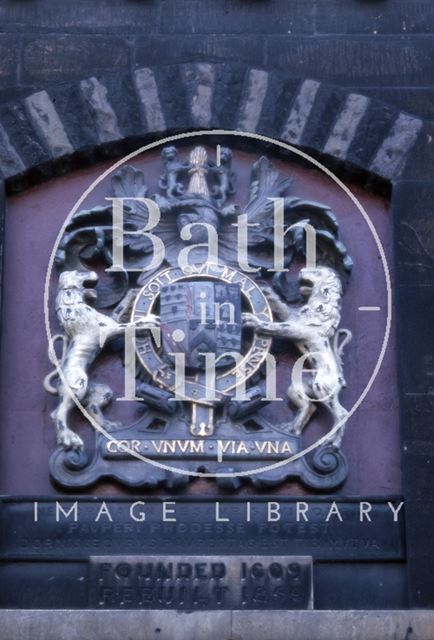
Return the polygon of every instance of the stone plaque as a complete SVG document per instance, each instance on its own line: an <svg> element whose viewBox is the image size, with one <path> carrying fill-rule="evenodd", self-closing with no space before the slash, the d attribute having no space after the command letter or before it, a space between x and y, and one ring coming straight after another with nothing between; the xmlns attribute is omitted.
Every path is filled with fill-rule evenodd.
<svg viewBox="0 0 434 640"><path fill-rule="evenodd" d="M224 556L145 555L141 556L94 556L90 558L90 575L88 589L90 607L97 608L198 610L222 609L307 609L313 606L312 558L304 556Z"/></svg>

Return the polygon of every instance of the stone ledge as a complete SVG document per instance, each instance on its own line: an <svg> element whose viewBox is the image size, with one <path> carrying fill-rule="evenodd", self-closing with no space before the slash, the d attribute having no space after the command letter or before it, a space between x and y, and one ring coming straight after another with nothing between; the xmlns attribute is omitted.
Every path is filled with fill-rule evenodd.
<svg viewBox="0 0 434 640"><path fill-rule="evenodd" d="M357 611L213 611L188 613L169 610L127 611L101 610L2 610L0 614L1 640L117 640L121 637L132 640L248 640L432 640L434 627L434 610Z"/></svg>

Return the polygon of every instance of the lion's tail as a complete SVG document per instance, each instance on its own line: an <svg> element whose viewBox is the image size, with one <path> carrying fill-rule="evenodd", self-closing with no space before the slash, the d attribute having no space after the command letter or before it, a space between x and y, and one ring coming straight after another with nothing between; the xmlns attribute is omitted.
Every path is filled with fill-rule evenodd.
<svg viewBox="0 0 434 640"><path fill-rule="evenodd" d="M59 365L62 366L65 359L67 347L67 337L61 334L57 334L51 338L49 343L48 354L50 362L56 367L44 378L43 385L47 392L53 395L58 395L58 388L52 384L53 380L59 377ZM62 341L62 352L59 360L56 354L54 344L60 340Z"/></svg>
<svg viewBox="0 0 434 640"><path fill-rule="evenodd" d="M343 386L347 386L346 385L343 375L343 352L346 345L350 342L352 338L352 334L350 330L344 329L338 329L335 334L333 340L332 347L341 372L341 374L343 381Z"/></svg>

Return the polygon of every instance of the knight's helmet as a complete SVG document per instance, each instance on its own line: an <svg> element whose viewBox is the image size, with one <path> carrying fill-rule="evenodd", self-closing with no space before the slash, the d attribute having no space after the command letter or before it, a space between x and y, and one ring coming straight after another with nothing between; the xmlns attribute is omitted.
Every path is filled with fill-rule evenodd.
<svg viewBox="0 0 434 640"><path fill-rule="evenodd" d="M208 157L206 149L201 146L197 146L190 152L190 167L189 171L190 179L187 192L193 194L198 194L209 197L209 190L206 177L208 170L207 165Z"/></svg>

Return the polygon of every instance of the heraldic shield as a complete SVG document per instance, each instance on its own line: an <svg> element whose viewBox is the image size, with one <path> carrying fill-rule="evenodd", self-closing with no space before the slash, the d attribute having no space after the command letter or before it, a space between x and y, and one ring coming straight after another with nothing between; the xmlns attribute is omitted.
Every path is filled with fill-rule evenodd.
<svg viewBox="0 0 434 640"><path fill-rule="evenodd" d="M207 281L197 282L192 281L172 284L161 288L160 313L163 348L166 358L173 362L176 353L185 353L185 367L200 370L206 369L206 354L214 354L216 368L231 365L231 357L227 354L231 352L239 353L241 349L241 333L242 329L241 312L241 290L237 284Z"/></svg>

